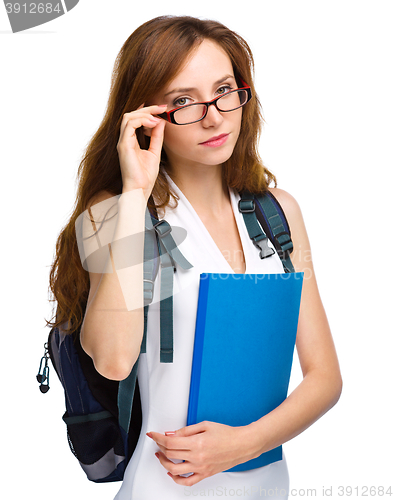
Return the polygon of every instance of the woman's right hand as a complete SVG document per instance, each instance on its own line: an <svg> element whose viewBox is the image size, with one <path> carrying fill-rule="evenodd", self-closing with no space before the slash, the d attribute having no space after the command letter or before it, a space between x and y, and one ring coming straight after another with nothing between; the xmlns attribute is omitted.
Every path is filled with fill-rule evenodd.
<svg viewBox="0 0 394 500"><path fill-rule="evenodd" d="M163 113L166 109L167 105L161 106L153 105L155 106L141 107L132 112L124 114L120 129L120 135L117 147L119 158L123 184L123 192L141 188L147 201L151 193L158 174L165 127L166 121L155 116L156 114ZM150 146L148 150L144 150L140 148L136 135L136 129L142 127L151 130Z"/></svg>

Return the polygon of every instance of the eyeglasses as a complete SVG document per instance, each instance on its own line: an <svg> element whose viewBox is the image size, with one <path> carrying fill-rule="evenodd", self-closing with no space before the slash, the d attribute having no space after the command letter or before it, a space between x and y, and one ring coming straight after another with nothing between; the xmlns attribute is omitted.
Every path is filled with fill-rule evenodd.
<svg viewBox="0 0 394 500"><path fill-rule="evenodd" d="M181 125L188 125L203 120L207 115L209 106L213 105L221 112L231 112L245 105L252 97L251 88L243 82L241 83L245 86L225 93L208 102L203 102L195 103L179 107L167 112L157 115L158 116L174 124Z"/></svg>

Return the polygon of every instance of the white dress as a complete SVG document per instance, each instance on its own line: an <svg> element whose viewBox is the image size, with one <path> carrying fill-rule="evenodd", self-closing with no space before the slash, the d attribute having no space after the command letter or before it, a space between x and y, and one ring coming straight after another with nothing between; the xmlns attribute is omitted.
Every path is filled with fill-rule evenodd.
<svg viewBox="0 0 394 500"><path fill-rule="evenodd" d="M222 472L203 480L191 487L176 484L155 456L155 452L160 451L155 442L145 434L150 431L162 433L179 429L186 425L198 293L200 272L233 273L233 271L192 206L176 185L168 179L179 198L177 209L166 209L165 219L173 228L180 227L188 231L186 239L181 242L176 240L177 231L173 230L174 238L184 256L194 267L186 271L178 266L174 278L174 298L173 302L174 328L174 352L173 363L160 363L160 339L159 316L160 274L155 284L153 303L149 306L146 353L140 355L138 374L143 418L141 432L137 446L125 472L124 480L114 500L183 500L187 497L211 497L260 498L268 496L276 498L287 499L289 488L289 477L285 458L267 466L243 472ZM230 189L231 202L242 244L246 263L246 273L283 273L283 267L277 254L263 260L259 259L259 253L250 239L241 214L238 210L239 195Z"/></svg>

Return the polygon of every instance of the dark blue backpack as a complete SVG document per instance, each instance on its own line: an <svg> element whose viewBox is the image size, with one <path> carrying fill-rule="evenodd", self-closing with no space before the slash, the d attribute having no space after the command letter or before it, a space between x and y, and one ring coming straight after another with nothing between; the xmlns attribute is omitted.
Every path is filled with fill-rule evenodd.
<svg viewBox="0 0 394 500"><path fill-rule="evenodd" d="M138 358L129 376L121 382L106 379L96 371L92 360L81 347L78 330L72 334L65 334L63 328L51 328L37 376L41 392L46 393L49 389L49 358L52 363L64 389L66 409L63 419L66 424L68 440L71 450L79 461L89 480L96 482L122 481L125 469L136 447L141 430L142 416L139 389L137 378ZM275 252L267 245L268 237L275 247L286 272L295 272L289 256L293 248L290 235L290 230L282 209L272 194L268 192L258 198L246 191L239 202L239 210L242 214L250 237L260 253L261 258L267 258ZM159 259L162 266L162 279L167 287L172 285L172 276L178 263L183 268L192 267L182 255L171 236L171 228L165 220L159 221L152 216L150 221L146 221L144 265L144 309L145 325L141 351L146 353L146 339L148 306L153 297L153 285L157 272ZM161 301L160 305L161 327L160 337L161 347L160 362L172 362L173 353L172 324L172 296Z"/></svg>

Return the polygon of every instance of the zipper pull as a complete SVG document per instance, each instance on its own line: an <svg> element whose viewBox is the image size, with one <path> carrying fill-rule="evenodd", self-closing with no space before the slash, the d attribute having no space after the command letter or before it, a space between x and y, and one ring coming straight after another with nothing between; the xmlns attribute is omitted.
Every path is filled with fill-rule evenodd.
<svg viewBox="0 0 394 500"><path fill-rule="evenodd" d="M48 346L48 342L43 345L45 350L44 355L41 359L38 373L36 377L37 380L40 385L40 391L45 394L50 389L49 384L49 367L48 363L49 357Z"/></svg>

